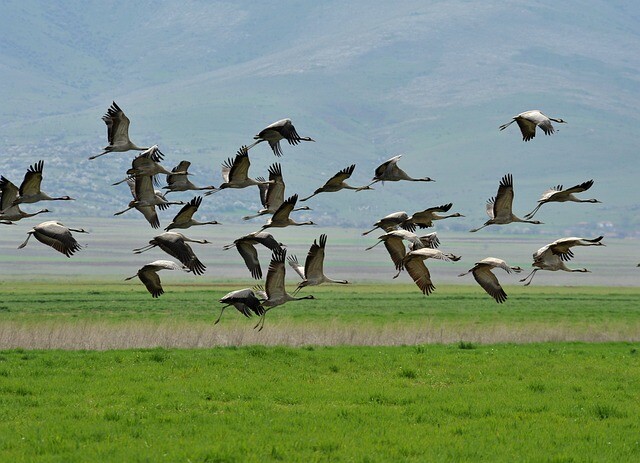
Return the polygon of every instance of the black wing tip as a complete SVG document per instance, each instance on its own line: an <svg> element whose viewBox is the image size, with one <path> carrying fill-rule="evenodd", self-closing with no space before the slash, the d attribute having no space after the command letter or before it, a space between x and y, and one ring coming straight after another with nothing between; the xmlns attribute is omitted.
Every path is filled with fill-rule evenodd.
<svg viewBox="0 0 640 463"><path fill-rule="evenodd" d="M271 261L275 263L284 263L286 258L286 249L282 248L281 248L272 251L272 256Z"/></svg>
<svg viewBox="0 0 640 463"><path fill-rule="evenodd" d="M203 199L202 196L196 196L190 200L188 204L190 206L197 208L201 205Z"/></svg>
<svg viewBox="0 0 640 463"><path fill-rule="evenodd" d="M508 187L512 187L513 185L513 178L511 173L506 173L502 178L500 182L500 186Z"/></svg>
<svg viewBox="0 0 640 463"><path fill-rule="evenodd" d="M272 176L277 176L281 177L282 175L281 164L279 163L274 163L269 167L268 171L271 177Z"/></svg>
<svg viewBox="0 0 640 463"><path fill-rule="evenodd" d="M325 248L327 240L327 235L325 234L321 234L319 240L319 245L321 248ZM315 241L314 242L315 244Z"/></svg>
<svg viewBox="0 0 640 463"><path fill-rule="evenodd" d="M504 303L507 299L507 294L501 289L502 290L498 291L491 295L494 299L495 299L496 303Z"/></svg>

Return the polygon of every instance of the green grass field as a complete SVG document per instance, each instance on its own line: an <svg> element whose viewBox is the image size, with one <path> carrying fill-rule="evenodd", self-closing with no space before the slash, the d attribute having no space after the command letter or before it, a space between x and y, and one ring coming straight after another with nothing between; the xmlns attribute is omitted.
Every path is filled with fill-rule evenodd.
<svg viewBox="0 0 640 463"><path fill-rule="evenodd" d="M509 298L505 304L497 304L478 286L439 286L431 296L423 296L414 285L390 285L368 284L307 288L302 293L315 295L315 300L292 302L269 311L263 332L254 330L257 319L248 320L232 308L227 309L219 325L213 325L222 305L216 301L226 292L248 285L241 283L218 285L190 285L165 282L166 294L154 300L138 281L127 284L76 283L72 286L55 283L0 283L4 299L0 304L0 348L77 348L85 349L171 347L189 348L254 344L275 345L391 345L456 342L462 340L487 344L501 342L590 341L640 341L640 288L505 286Z"/></svg>
<svg viewBox="0 0 640 463"><path fill-rule="evenodd" d="M438 286L434 295L423 297L413 285L365 284L304 289L317 299L286 304L269 312L263 332L252 329L257 319L248 320L230 307L218 325L213 325L221 306L216 299L243 283L189 285L167 280L165 295L153 300L140 284L76 282L72 286L59 282L0 282L0 433L0 461L189 461L193 462L296 461L414 462L431 461L638 461L640 457L640 381L640 288L505 286L510 299L499 306L477 286Z"/></svg>
<svg viewBox="0 0 640 463"><path fill-rule="evenodd" d="M640 400L640 353L632 344L540 344L477 346L465 344L389 347L316 347L298 348L258 346L193 350L135 350L96 352L35 351L13 350L0 352L0 461L189 461L193 462L334 461L378 462L469 461L638 461L640 457Z"/></svg>

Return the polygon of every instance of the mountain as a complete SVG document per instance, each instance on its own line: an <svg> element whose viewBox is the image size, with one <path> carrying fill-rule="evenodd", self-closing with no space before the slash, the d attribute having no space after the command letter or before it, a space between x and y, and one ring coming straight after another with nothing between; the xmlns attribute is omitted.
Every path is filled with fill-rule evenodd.
<svg viewBox="0 0 640 463"><path fill-rule="evenodd" d="M467 217L448 226L468 229L485 222L484 201L495 194L501 176L513 172L516 196L513 209L520 217L533 208L541 193L553 184L569 186L594 178L594 187L583 196L600 198L602 205L577 204L547 205L538 213L546 232L594 233L594 227L622 235L638 235L640 203L636 189L639 162L633 135L640 120L640 27L640 6L636 2L518 1L452 2L306 1L270 3L241 1L79 2L12 1L0 6L0 98L0 172L18 184L28 164L44 158L46 191L63 192L79 199L73 207L58 208L66 214L109 216L130 200L126 187L110 187L129 166L133 153L111 154L90 162L86 159L106 145L106 129L100 118L114 99L131 119L130 137L140 145L160 144L170 168L184 158L192 161L197 184L220 184L219 164L270 122L290 116L300 133L317 141L296 146L283 145L284 157L276 159L265 144L251 150L252 175L264 175L270 163L281 160L288 193L310 194L335 172L356 162L353 184L366 184L378 164L399 153L404 155L400 165L412 175L436 178L433 184L386 183L372 191L323 194L309 202L314 211L306 214L318 223L364 226L395 210L415 211L449 202ZM528 108L568 120L555 135L523 142L515 124L499 133L498 126ZM206 199L203 212L233 221L259 204L256 189L219 193ZM509 230L535 234L543 228L513 225Z"/></svg>

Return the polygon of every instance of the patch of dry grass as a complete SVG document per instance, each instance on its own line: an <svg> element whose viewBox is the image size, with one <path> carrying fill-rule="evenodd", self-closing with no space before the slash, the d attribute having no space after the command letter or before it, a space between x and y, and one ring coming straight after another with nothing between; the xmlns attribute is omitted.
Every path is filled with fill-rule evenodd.
<svg viewBox="0 0 640 463"><path fill-rule="evenodd" d="M507 343L568 342L576 341L595 342L640 341L640 324L631 325L591 326L578 327L570 325L529 324L514 326L501 323L488 326L435 324L425 323L417 325L386 325L327 323L294 323L288 320L268 322L263 331L252 330L253 321L244 321L220 326L200 322L160 323L137 321L118 323L107 323L98 321L25 323L7 322L0 324L0 349L22 348L31 349L101 350L157 347L174 348L205 348L219 346L269 345L296 346L313 345L326 346L355 345L386 346L454 343L461 340L484 344Z"/></svg>

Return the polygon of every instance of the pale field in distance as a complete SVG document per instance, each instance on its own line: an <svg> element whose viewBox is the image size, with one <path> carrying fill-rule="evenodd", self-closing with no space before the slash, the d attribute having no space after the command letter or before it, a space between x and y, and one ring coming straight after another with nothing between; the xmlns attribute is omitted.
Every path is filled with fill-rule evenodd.
<svg viewBox="0 0 640 463"><path fill-rule="evenodd" d="M163 231L150 228L133 210L129 218L97 219L71 219L62 221L68 226L85 228L91 234L76 234L76 239L87 247L69 259L32 238L26 248L18 250L17 246L24 240L29 229L40 222L37 218L24 220L13 226L0 226L0 254L3 281L60 278L115 281L134 274L139 267L153 260L171 258L157 248L140 255L133 254L132 249L143 246L154 236ZM383 244L369 251L363 249L375 243L382 232L377 230L366 236L361 235L362 229L329 228L321 226L305 226L271 230L275 237L287 246L288 254L295 254L303 261L311 243L323 233L328 235L325 270L329 276L354 282L385 281L390 283L411 281L406 273L392 281L395 271ZM504 258L511 265L521 266L527 274L531 269L531 256L539 247L564 236L548 235L531 236L498 234L498 227L490 227L475 234L445 231L435 228L418 231L420 235L436 230L441 241L441 250L463 256L460 262L428 262L434 283L475 285L471 275L459 279L457 275L471 268L474 262L489 256ZM605 233L606 247L574 248L575 258L567 264L572 268L588 268L592 273L537 272L533 285L590 286L640 286L640 241L633 239L607 238ZM209 240L213 244L205 245L192 244L194 251L207 267L207 272L202 276L196 277L198 282L216 282L241 279L251 283L250 275L236 250L223 251L222 246L245 234L258 230L264 221L259 218L248 222L196 227L180 231L189 237ZM265 276L270 256L267 248L259 247L259 256ZM179 281L192 281L193 276L165 273L163 279ZM162 213L161 223L166 226L178 209ZM295 283L297 277L290 271L287 280ZM598 236L601 232L594 232L592 237Z"/></svg>

